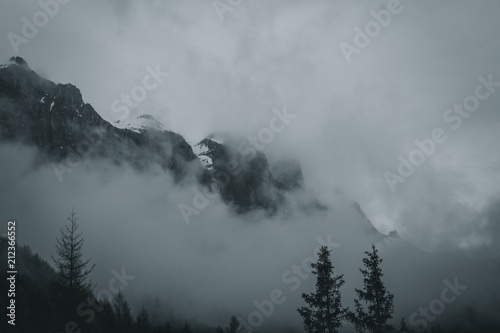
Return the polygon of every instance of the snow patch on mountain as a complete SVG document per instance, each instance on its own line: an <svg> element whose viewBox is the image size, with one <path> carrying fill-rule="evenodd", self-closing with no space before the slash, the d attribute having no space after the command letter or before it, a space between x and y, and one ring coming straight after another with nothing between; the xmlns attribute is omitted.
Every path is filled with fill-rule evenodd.
<svg viewBox="0 0 500 333"><path fill-rule="evenodd" d="M131 121L128 122L120 120L113 122L113 126L122 129L126 129L134 132L139 133L143 132L147 130L152 130L163 131L167 130L166 127L152 116L148 114L144 114L139 116Z"/></svg>
<svg viewBox="0 0 500 333"><path fill-rule="evenodd" d="M213 167L213 161L211 157L207 154L211 151L207 144L205 144L203 140L197 144L193 146L192 145L193 152L200 160L203 167L209 170L214 168Z"/></svg>

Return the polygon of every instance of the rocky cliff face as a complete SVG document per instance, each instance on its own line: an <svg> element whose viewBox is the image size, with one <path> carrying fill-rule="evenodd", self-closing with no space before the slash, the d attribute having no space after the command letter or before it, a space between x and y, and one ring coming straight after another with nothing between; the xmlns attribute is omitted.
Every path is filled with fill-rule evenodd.
<svg viewBox="0 0 500 333"><path fill-rule="evenodd" d="M41 78L20 58L11 58L11 64L0 68L0 140L16 140L35 145L42 151L46 153L49 159L60 162L65 160L69 154L85 154L87 158L98 157L106 158L117 164L128 163L138 168L145 168L156 162L164 168L171 170L177 179L182 177L186 170L186 164L193 162L198 164L190 146L180 135L162 128L144 127L140 129L124 126L115 127L103 119L90 104L84 103L80 91L72 84L57 84ZM151 121L152 116L145 116Z"/></svg>
<svg viewBox="0 0 500 333"><path fill-rule="evenodd" d="M219 186L222 198L227 202L235 205L241 213L256 209L263 209L273 215L279 208L287 206L286 193L303 189L303 178L300 164L292 160L279 160L270 165L266 156L255 149L252 154L246 154L238 149L238 140L230 138L220 139L213 135L203 139L192 148L212 178ZM311 196L309 201L303 203L303 208L322 209L326 208Z"/></svg>

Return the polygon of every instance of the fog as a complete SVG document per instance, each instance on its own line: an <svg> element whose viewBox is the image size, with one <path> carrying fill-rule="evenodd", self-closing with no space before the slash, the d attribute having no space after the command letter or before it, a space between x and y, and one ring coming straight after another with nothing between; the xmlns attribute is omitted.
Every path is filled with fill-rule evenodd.
<svg viewBox="0 0 500 333"><path fill-rule="evenodd" d="M475 258L491 258L500 255L499 208L499 91L495 91L455 129L442 118L446 111L475 93L479 76L500 82L499 3L491 1L401 1L402 11L348 63L339 45L343 42L353 44L356 26L363 28L373 18L369 11L386 9L388 1L302 1L298 0L246 1L219 16L211 1L124 1L74 0L60 7L58 13L16 52L6 34L21 34L23 16L31 18L40 8L36 1L2 2L0 14L0 58L4 64L11 55L22 56L33 70L55 83L73 83L102 117L112 122L122 115L112 111L112 102L141 84L149 66L170 73L136 108L131 108L128 120L147 112L192 144L215 132L229 132L244 139L267 127L275 109L286 109L297 118L264 149L269 158L285 153L301 162L307 189L331 209L310 215L297 211L271 218L259 214L238 217L216 197L187 225L177 207L181 203L192 203L194 180L174 183L168 174L156 168L142 174L126 167L115 169L102 161L86 160L60 183L49 166L31 167L35 152L25 147L1 146L1 220L17 218L19 242L28 244L46 260L54 253L54 240L73 206L78 213L86 241L85 251L99 267L93 277L102 288L112 276L111 269L125 269L137 278L124 288L136 307L145 293L168 301L181 313L204 320L227 322L228 313L239 312L243 317L253 310L252 301L265 299L273 289L290 290L282 281L282 273L314 252L317 237L329 235L342 246L335 250L334 263L346 275L345 300L349 304L361 280L357 271L363 254L375 240L364 237L365 225L351 205L356 200L377 229L385 234L396 229L404 240L430 253L462 253ZM410 270L407 274L426 288L408 291L404 281L397 281L398 268L387 265L387 278L412 304L402 305L396 317L406 316L439 294L443 278L436 262L420 275ZM436 128L442 128L448 138L392 192L384 173L397 173L400 154L406 159L417 147L414 141L429 139ZM280 321L295 310L301 293L314 282L308 278L298 291L286 293L288 299L268 321ZM406 258L388 251L397 263ZM290 323L301 326L296 314Z"/></svg>
<svg viewBox="0 0 500 333"><path fill-rule="evenodd" d="M55 251L55 242L70 210L76 210L85 242L84 253L98 266L91 279L97 284L95 291L101 299L106 299L110 281L115 277L112 270L129 276L122 287L135 312L144 303L163 320L185 318L212 325L225 324L230 316L235 314L246 320L257 309L254 303L269 300L272 291L277 289L283 292L284 302L275 306L270 318L264 317L264 327L300 327L301 322L296 310L302 304L301 293L313 291L315 281L306 270L320 245L330 246L336 274L345 274L346 285L342 288L344 305L351 306L355 288L362 286L362 277L358 270L362 266L361 259L372 243L377 243L384 261L383 266L387 288L396 295L396 318L407 317L439 295L444 277L452 281L455 276L472 289L440 319L451 317L469 305L480 313L492 306L482 295L496 289L495 275L483 276L488 266L454 257L432 257L400 240L382 240L369 224L353 207L353 202L338 191L327 203L329 210L305 214L295 208L286 214L279 213L272 218L258 212L239 216L218 198L212 197L206 207L187 224L178 209L180 203L192 204L194 187L202 191L192 179L175 184L169 174L159 168L138 172L126 167L111 167L106 161L87 159L59 182L50 165L36 165L36 153L32 148L5 144L0 147L0 154L4 157L2 165L3 192L0 199L4 206L0 219L17 219L17 235L19 244L27 244L49 262ZM289 194L289 201L300 201L300 194ZM295 271L294 266L306 268Z"/></svg>
<svg viewBox="0 0 500 333"><path fill-rule="evenodd" d="M258 214L239 217L217 198L213 198L199 216L192 216L189 226L183 219L178 207L181 202L191 204L196 183L174 184L168 173L158 170L145 173L138 173L128 168L112 168L103 161L88 161L79 166L60 183L49 165L33 170L34 152L25 147L2 146L1 153L9 163L4 170L5 188L11 189L0 198L7 208L2 212L2 218L17 216L18 242L29 246L47 260L55 253L55 240L72 206L78 213L80 226L85 238L85 252L98 267L92 278L99 283L98 292L112 278L111 269L119 271L125 266L127 274L136 276L123 290L126 294L139 299L147 294L169 302L178 314L219 323L226 323L228 316L236 312L243 314L252 310L252 301L268 299L271 291L294 283L285 284L281 276L294 264L301 265L305 258L314 256L319 245L335 243L335 251L351 253L368 245L363 236L367 229L348 201L340 198L331 204L340 210L335 214L321 212L308 216L296 211L291 217L270 219ZM288 315L296 309L301 292L297 290L288 297L293 300L282 305ZM349 257L339 258L339 264L353 270ZM341 244L342 236L350 239L349 244ZM324 239L326 243L317 243L318 237ZM284 318L276 315L272 321Z"/></svg>

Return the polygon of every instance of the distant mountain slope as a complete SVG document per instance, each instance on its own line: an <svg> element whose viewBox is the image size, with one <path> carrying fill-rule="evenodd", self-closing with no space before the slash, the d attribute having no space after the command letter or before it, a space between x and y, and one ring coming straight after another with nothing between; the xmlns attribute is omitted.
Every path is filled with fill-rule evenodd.
<svg viewBox="0 0 500 333"><path fill-rule="evenodd" d="M16 264L16 269L18 274L26 276L34 282L40 284L46 284L54 277L55 271L50 265L37 254L32 252L29 246L16 246L15 256ZM0 256L2 260L0 263L0 267L2 274L8 271L7 264L7 259L8 239L0 235Z"/></svg>

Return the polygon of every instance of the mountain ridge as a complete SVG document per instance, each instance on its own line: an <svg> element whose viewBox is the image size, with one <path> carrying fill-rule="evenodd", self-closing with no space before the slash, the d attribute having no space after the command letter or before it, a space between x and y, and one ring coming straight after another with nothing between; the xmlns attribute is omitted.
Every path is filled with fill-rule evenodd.
<svg viewBox="0 0 500 333"><path fill-rule="evenodd" d="M81 93L73 84L58 84L41 78L26 65L19 65L20 60L15 60L11 65L0 68L0 139L8 141L16 140L35 145L51 159L63 163L70 153L84 155L84 149L77 149L84 144L90 147L86 157L107 157L114 163L119 164L126 162L140 169L147 168L149 163L143 163L149 159L159 163L163 168L171 170L177 180L182 179L185 174L186 165L197 159L188 143L178 134L167 130L156 133L140 133L127 129L118 128L103 119L90 104L84 103ZM99 140L105 144L96 145L90 134L100 136Z"/></svg>
<svg viewBox="0 0 500 333"><path fill-rule="evenodd" d="M256 150L252 156L239 151L237 139L226 135L222 141L214 133L191 147L181 135L169 130L151 115L143 114L130 121L117 121L111 123L102 118L90 104L84 102L80 90L72 84L58 84L42 78L20 57L12 57L10 65L0 66L0 141L19 141L34 145L45 155L43 160L63 165L73 153L86 158L104 158L117 165L127 163L140 170L148 169L153 163L157 163L165 170L171 172L175 181L180 181L189 175L194 175L200 185L218 189L222 200L240 214L262 209L269 217L281 211L287 212L293 209L288 194L302 193L293 204L299 209L310 213L328 209L328 207L306 191L301 166L294 159L281 159L270 163L265 154ZM365 216L370 232L377 231Z"/></svg>

